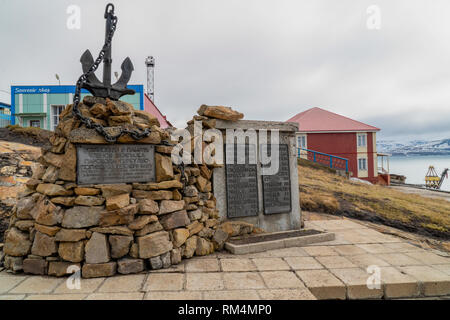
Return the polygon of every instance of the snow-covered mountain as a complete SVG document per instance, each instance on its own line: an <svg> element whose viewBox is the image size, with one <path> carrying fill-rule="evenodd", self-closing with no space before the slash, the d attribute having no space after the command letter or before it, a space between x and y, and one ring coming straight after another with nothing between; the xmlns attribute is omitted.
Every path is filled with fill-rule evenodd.
<svg viewBox="0 0 450 320"><path fill-rule="evenodd" d="M421 140L414 140L400 143L394 140L383 140L377 141L377 148L378 152L389 153L393 155L450 155L450 139L444 139L442 140L435 140L431 141Z"/></svg>

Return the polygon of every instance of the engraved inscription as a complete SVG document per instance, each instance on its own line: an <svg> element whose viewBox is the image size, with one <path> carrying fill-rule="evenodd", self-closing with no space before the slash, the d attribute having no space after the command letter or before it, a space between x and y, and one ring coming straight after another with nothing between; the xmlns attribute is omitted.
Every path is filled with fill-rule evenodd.
<svg viewBox="0 0 450 320"><path fill-rule="evenodd" d="M77 145L77 180L78 184L101 184L116 183L139 182L150 182L155 181L155 170L154 149L154 145L132 144L127 144L119 145L115 144L113 145Z"/></svg>
<svg viewBox="0 0 450 320"><path fill-rule="evenodd" d="M234 147L234 162L225 164L226 176L227 210L227 216L230 218L237 217L256 216L258 213L258 196L257 175L256 152L256 145L236 145L225 145L225 152L229 157L231 149ZM241 149L244 152L236 152Z"/></svg>
<svg viewBox="0 0 450 320"><path fill-rule="evenodd" d="M289 152L287 144L283 144L279 145L272 145L273 148L279 146L279 168L277 173L273 175L262 175L264 214L286 213L291 211L291 189L289 163ZM268 149L268 155L271 155L271 145L261 145L261 153ZM262 165L263 167L268 165Z"/></svg>

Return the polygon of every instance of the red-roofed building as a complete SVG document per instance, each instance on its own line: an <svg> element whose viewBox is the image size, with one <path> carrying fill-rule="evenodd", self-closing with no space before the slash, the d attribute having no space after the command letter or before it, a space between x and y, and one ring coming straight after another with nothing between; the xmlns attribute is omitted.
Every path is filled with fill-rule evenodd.
<svg viewBox="0 0 450 320"><path fill-rule="evenodd" d="M380 129L323 109L316 107L302 112L286 121L298 123L299 127L299 131L297 134L297 147L303 149L307 149L348 159L348 171L351 172L353 177L364 179L374 183L378 183L378 169L376 145L376 132L381 130ZM309 152L301 150L300 157L307 157Z"/></svg>
<svg viewBox="0 0 450 320"><path fill-rule="evenodd" d="M164 128L172 127L172 125L160 111L146 93L144 95L144 109L145 111L150 113L155 116L159 120L160 126L161 128L166 129Z"/></svg>

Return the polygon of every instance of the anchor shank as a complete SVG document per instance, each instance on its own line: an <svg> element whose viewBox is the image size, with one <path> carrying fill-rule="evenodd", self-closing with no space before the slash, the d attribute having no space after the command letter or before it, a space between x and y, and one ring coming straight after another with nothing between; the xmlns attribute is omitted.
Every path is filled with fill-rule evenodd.
<svg viewBox="0 0 450 320"><path fill-rule="evenodd" d="M111 62L112 64L111 54L112 42L109 47L106 51L104 56L103 67L103 83L104 87L108 89L108 91L110 90L111 86ZM109 31L110 31L111 27L111 15L109 12L106 16L106 25L105 40L107 39Z"/></svg>

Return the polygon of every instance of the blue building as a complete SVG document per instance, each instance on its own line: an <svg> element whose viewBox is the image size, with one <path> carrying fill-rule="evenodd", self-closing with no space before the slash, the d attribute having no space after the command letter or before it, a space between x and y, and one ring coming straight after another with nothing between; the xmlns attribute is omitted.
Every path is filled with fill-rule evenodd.
<svg viewBox="0 0 450 320"><path fill-rule="evenodd" d="M0 103L0 128L6 127L7 125L11 124L11 106L8 104L1 102Z"/></svg>
<svg viewBox="0 0 450 320"><path fill-rule="evenodd" d="M59 115L67 104L72 103L75 90L75 86L71 85L44 85L42 86L11 86L11 104L12 124L18 124L24 127L30 127L32 126L53 131L59 123ZM135 109L144 110L144 94L143 85L128 85L129 88L137 92L133 95L122 96L121 100L129 103L133 105ZM82 89L81 94L81 98L90 94L87 90Z"/></svg>

